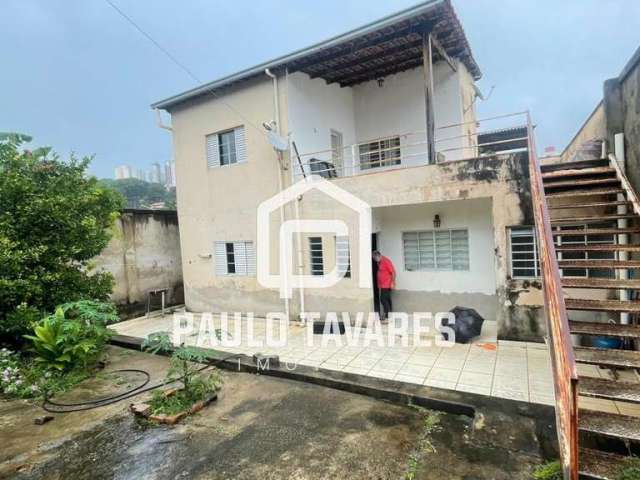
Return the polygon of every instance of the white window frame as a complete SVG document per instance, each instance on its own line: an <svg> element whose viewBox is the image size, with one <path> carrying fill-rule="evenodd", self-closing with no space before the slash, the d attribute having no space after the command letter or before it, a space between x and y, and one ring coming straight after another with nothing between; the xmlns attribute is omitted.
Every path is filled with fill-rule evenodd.
<svg viewBox="0 0 640 480"><path fill-rule="evenodd" d="M471 262L469 248L469 233L467 228L453 228L449 229L415 230L402 232L401 237L403 256L403 268L405 272L439 271L466 272L471 271ZM464 232L466 236L466 261L465 268L454 268L455 265L453 251L453 232ZM421 251L419 242L420 235L431 236L433 267L421 267L420 254ZM418 244L416 248L417 260L417 268L413 269L407 268L407 253L405 236L415 234ZM444 252L438 253L437 234L441 234L446 231L449 235L448 249L449 255L449 261L447 266L439 266L438 261L438 256L444 256Z"/></svg>
<svg viewBox="0 0 640 480"><path fill-rule="evenodd" d="M231 167L246 162L246 144L245 129L243 125L229 129L227 129L212 133L205 136L205 154L208 168L212 168ZM227 163L222 163L221 154L222 144L221 140L222 136L233 133L233 142L232 146L234 154L235 161Z"/></svg>
<svg viewBox="0 0 640 480"><path fill-rule="evenodd" d="M335 257L336 267L338 272L344 272L343 278L351 278L351 259L349 237L347 236L334 236L335 248Z"/></svg>
<svg viewBox="0 0 640 480"><path fill-rule="evenodd" d="M540 277L541 271L537 240L535 228L531 226L513 226L508 228L509 255L510 271L511 278L516 279L534 279ZM513 234L514 230L523 232L520 237L531 236L532 238L532 242L518 245L528 245L532 246L532 252L533 257L531 260L519 259L513 259ZM519 270L534 270L534 276L524 275L514 275L514 262L533 262L530 267L515 267Z"/></svg>
<svg viewBox="0 0 640 480"><path fill-rule="evenodd" d="M214 241L215 273L216 276L255 276L256 272L255 249L252 241ZM228 256L230 252L228 251L229 245L232 245L234 272L229 271L230 262Z"/></svg>

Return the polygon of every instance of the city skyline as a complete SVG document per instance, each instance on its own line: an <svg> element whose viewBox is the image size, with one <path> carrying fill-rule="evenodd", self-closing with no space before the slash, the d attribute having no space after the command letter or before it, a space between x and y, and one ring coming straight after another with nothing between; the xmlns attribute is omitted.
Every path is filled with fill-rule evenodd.
<svg viewBox="0 0 640 480"><path fill-rule="evenodd" d="M164 162L163 166L158 162L153 162L148 168L141 168L133 167L129 164L122 164L115 167L114 172L114 179L119 180L134 178L151 183L158 183L164 185L167 189L176 187L175 176L175 161L171 160Z"/></svg>

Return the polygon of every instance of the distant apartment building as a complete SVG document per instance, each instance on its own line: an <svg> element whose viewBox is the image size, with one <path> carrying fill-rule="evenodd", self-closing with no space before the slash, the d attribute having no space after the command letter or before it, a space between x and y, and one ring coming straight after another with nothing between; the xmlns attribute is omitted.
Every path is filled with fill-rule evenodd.
<svg viewBox="0 0 640 480"><path fill-rule="evenodd" d="M132 177L132 168L128 165L120 165L115 168L115 178L116 180L127 179Z"/></svg>
<svg viewBox="0 0 640 480"><path fill-rule="evenodd" d="M165 163L165 186L168 190L176 187L175 171L176 165L174 161L169 161Z"/></svg>

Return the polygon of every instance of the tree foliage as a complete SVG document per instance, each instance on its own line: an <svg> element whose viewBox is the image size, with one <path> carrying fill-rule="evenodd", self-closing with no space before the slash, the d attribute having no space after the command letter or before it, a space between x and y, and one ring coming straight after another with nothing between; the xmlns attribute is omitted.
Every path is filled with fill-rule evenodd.
<svg viewBox="0 0 640 480"><path fill-rule="evenodd" d="M57 304L83 299L105 300L111 290L113 281L110 273L90 272L89 261L103 250L112 235L110 229L125 201L118 193L99 184L96 178L86 175L91 158L79 159L72 155L68 161L62 160L47 148L30 151L19 148L25 138L11 134L0 140L0 340L8 341L18 339L29 327L26 320L33 317L33 309L43 312L52 312Z"/></svg>
<svg viewBox="0 0 640 480"><path fill-rule="evenodd" d="M164 202L166 208L175 208L175 200L176 196L174 187L167 191L163 185L134 178L129 178L125 179L105 179L99 180L103 185L114 189L121 193L126 199L128 208L143 208L151 206L154 203Z"/></svg>

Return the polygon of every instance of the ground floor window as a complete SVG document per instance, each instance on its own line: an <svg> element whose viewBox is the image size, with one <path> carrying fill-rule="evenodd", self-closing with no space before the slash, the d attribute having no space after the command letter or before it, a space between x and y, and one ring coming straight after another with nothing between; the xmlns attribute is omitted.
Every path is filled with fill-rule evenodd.
<svg viewBox="0 0 640 480"><path fill-rule="evenodd" d="M335 236L335 242L336 266L339 273L344 274L343 276L346 278L351 278L350 261L350 257L349 238L346 236Z"/></svg>
<svg viewBox="0 0 640 480"><path fill-rule="evenodd" d="M464 229L439 230L403 232L403 249L405 270L410 271L437 270L449 270L460 271L469 270L469 246L468 231Z"/></svg>
<svg viewBox="0 0 640 480"><path fill-rule="evenodd" d="M324 275L324 265L323 254L322 237L309 237L310 264L311 270L311 275L320 276Z"/></svg>
<svg viewBox="0 0 640 480"><path fill-rule="evenodd" d="M534 278L540 276L540 266L537 242L533 227L513 227L509 229L510 247L511 273L513 278ZM567 246L580 245L585 246L603 244L615 244L615 235L608 235L576 234L576 231L595 228L615 228L615 224L608 223L590 224L564 225L553 229L556 233L571 230L570 234L557 234L553 236L556 246ZM579 251L561 251L557 254L560 260L608 260L615 259L615 253L610 251L596 251L588 252L577 250ZM562 277L612 278L614 272L609 269L587 268L561 268Z"/></svg>
<svg viewBox="0 0 640 480"><path fill-rule="evenodd" d="M228 275L251 276L255 275L255 256L253 242L239 241L227 242L219 241L215 243L215 269L216 275Z"/></svg>

